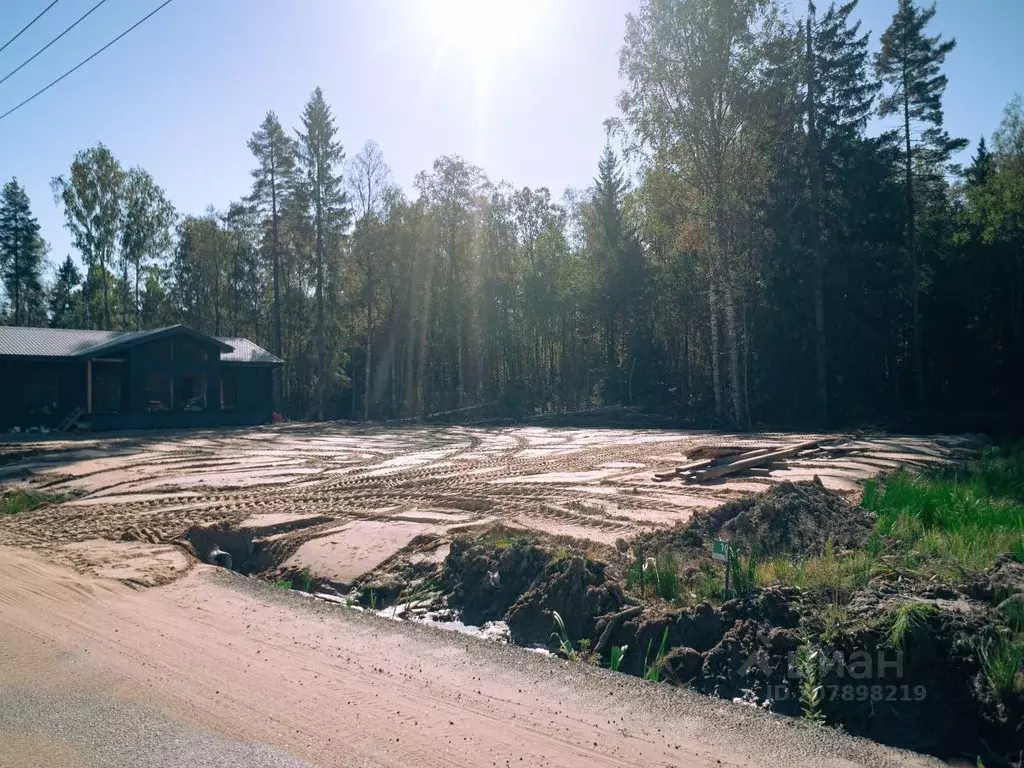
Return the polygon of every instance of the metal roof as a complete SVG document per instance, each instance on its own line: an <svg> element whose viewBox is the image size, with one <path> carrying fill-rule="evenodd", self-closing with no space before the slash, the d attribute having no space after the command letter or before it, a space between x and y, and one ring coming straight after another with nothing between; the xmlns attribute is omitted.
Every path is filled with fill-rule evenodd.
<svg viewBox="0 0 1024 768"><path fill-rule="evenodd" d="M158 337L179 331L198 338L204 337L221 346L221 362L276 364L283 361L245 338L224 338L208 336L183 326L174 326L146 331L129 332L0 326L0 357L32 357L41 358L92 357L141 342L151 337Z"/></svg>

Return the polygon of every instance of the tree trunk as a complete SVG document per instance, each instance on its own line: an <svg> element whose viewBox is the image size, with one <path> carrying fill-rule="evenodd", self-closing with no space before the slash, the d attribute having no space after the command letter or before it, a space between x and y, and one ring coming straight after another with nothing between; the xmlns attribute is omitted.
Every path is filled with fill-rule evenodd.
<svg viewBox="0 0 1024 768"><path fill-rule="evenodd" d="M722 385L720 365L720 343L718 323L717 267L712 265L709 294L710 324L711 362L715 410L716 415L719 419L724 420L724 399Z"/></svg>
<svg viewBox="0 0 1024 768"><path fill-rule="evenodd" d="M274 345L274 355L283 360L282 349L282 323L281 316L280 283L279 230L277 193L276 158L271 147L270 158L270 168L271 174L270 185L272 209L271 214L272 238L273 287ZM274 372L276 397L280 400L284 395L284 383L283 366L277 365Z"/></svg>
<svg viewBox="0 0 1024 768"><path fill-rule="evenodd" d="M106 261L104 258L101 262L101 275L103 283L104 322L104 330L111 330L110 325L109 298L109 282L106 267Z"/></svg>
<svg viewBox="0 0 1024 768"><path fill-rule="evenodd" d="M372 322L372 283L368 272L368 280L366 309L367 313L366 355L364 385L364 410L363 419L369 421L370 384L371 380L371 358Z"/></svg>

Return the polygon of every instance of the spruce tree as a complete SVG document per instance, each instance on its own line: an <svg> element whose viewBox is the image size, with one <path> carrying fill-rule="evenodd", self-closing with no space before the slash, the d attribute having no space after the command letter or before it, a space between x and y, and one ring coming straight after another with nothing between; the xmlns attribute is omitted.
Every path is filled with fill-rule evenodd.
<svg viewBox="0 0 1024 768"><path fill-rule="evenodd" d="M5 184L0 195L0 273L10 307L10 317L13 325L30 325L42 320L44 300L42 278L42 270L46 246L40 235L40 225L32 214L29 199L24 189L15 178Z"/></svg>
<svg viewBox="0 0 1024 768"><path fill-rule="evenodd" d="M808 0L808 16L805 22L805 54L804 63L806 96L807 156L810 195L808 243L812 255L814 306L817 410L819 423L824 427L829 421L829 400L827 378L827 347L825 313L825 277L827 269L827 237L834 214L830 217L823 199L823 189L836 187L835 173L849 153L851 142L859 139L865 127L880 85L867 77L868 34L859 35L860 22L851 23L850 18L857 5L857 0L837 6L833 3L819 22L813 0Z"/></svg>
<svg viewBox="0 0 1024 768"><path fill-rule="evenodd" d="M331 254L339 254L343 234L348 225L350 216L341 168L345 156L342 145L336 138L337 126L321 89L317 87L307 103L301 118L303 129L298 132L300 176L299 182L303 187L309 202L315 238L315 277L317 376L318 392L317 408L318 418L323 419L327 383L326 310L327 281L337 271L338 263L328 264Z"/></svg>
<svg viewBox="0 0 1024 768"><path fill-rule="evenodd" d="M79 287L82 281L82 274L69 254L58 268L49 294L50 326L56 328L73 328L80 322L81 298Z"/></svg>
<svg viewBox="0 0 1024 768"><path fill-rule="evenodd" d="M953 154L966 146L966 140L950 138L943 128L942 99L948 80L940 71L945 58L955 47L955 40L942 41L941 36L928 37L924 30L936 14L936 7L920 8L911 0L898 0L898 8L889 27L881 37L881 48L875 59L876 72L890 90L880 100L878 112L881 118L897 115L901 118L900 136L904 182L907 243L911 275L911 315L913 368L918 398L924 397L926 393L921 341L920 302L920 271L917 236L919 212L916 186L922 181L942 175Z"/></svg>

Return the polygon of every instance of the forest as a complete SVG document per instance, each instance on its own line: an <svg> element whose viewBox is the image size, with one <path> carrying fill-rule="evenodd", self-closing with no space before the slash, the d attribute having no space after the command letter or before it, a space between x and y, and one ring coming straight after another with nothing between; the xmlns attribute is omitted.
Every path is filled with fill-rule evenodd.
<svg viewBox="0 0 1024 768"><path fill-rule="evenodd" d="M803 9L798 19L772 0L646 0L628 18L619 64L623 87L590 188L556 192L494 180L461 156L442 156L403 190L374 141L347 153L325 94L315 88L301 114L284 120L270 111L248 139L253 171L236 203L199 214L181 213L146 169L123 167L104 144L82 149L50 184L76 251L46 270L48 248L24 188L12 178L0 194L0 322L18 325L130 330L181 323L215 335L246 336L286 360L278 381L282 411L288 418L399 420L436 416L512 418L622 404L666 415L683 424L743 428L753 425L981 429L1020 418L1019 382L1024 381L1024 101L1016 97L988 139L951 137L943 127L944 61L956 40L939 32L936 8L895 0L891 25L875 38L857 22L857 1Z"/></svg>

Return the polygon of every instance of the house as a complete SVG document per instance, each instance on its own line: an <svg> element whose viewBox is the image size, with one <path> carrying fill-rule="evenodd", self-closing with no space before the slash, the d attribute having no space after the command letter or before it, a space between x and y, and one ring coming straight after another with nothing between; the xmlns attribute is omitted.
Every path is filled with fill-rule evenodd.
<svg viewBox="0 0 1024 768"><path fill-rule="evenodd" d="M13 327L0 327L0 429L41 427L56 428L79 411L78 422L94 429L110 429L236 425L270 422L275 408L273 371L283 361L247 339L214 337L180 325L146 331L124 332Z"/></svg>

